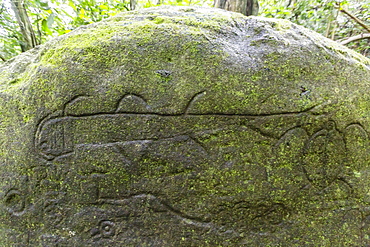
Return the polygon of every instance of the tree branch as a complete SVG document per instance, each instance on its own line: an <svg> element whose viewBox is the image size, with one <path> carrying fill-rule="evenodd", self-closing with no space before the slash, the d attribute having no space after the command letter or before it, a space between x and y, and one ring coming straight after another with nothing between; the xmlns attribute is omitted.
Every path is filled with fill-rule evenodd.
<svg viewBox="0 0 370 247"><path fill-rule="evenodd" d="M6 62L6 60L0 53L0 59L4 62Z"/></svg>
<svg viewBox="0 0 370 247"><path fill-rule="evenodd" d="M338 5L335 7L339 9L338 10L347 15L352 19L355 21L369 32L370 32L370 27L368 26L361 20L343 8L339 5Z"/></svg>
<svg viewBox="0 0 370 247"><path fill-rule="evenodd" d="M340 41L340 44L345 45L351 42L359 40L369 38L370 40L370 33L364 33L366 34L362 34L354 36L344 40Z"/></svg>

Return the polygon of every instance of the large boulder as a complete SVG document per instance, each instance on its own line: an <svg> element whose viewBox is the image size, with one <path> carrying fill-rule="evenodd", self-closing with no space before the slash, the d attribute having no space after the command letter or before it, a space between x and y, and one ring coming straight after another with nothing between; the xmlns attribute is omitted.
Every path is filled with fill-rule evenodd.
<svg viewBox="0 0 370 247"><path fill-rule="evenodd" d="M205 8L165 7L123 13L110 19L78 29L17 57L0 67L0 246L365 246L370 244L370 152L369 142L370 120L370 60L313 32L284 20L248 17L218 9Z"/></svg>

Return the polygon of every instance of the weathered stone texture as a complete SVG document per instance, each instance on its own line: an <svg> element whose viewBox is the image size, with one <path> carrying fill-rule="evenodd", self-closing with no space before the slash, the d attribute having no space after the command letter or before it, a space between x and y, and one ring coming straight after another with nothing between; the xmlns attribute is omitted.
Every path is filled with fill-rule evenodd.
<svg viewBox="0 0 370 247"><path fill-rule="evenodd" d="M287 21L244 16L217 9L174 7L166 7L124 13L108 20L81 28L17 57L0 68L0 246L365 246L370 245L370 150L369 142L370 120L370 60L315 33Z"/></svg>

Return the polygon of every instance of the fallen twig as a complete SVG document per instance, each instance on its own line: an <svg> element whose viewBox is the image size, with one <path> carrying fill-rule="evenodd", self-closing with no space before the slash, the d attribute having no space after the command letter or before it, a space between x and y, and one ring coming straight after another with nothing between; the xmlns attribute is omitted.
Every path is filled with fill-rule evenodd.
<svg viewBox="0 0 370 247"><path fill-rule="evenodd" d="M359 40L369 38L370 40L370 33L364 33L366 34L362 34L354 36L353 36L344 40L340 41L340 44L345 45L351 42Z"/></svg>

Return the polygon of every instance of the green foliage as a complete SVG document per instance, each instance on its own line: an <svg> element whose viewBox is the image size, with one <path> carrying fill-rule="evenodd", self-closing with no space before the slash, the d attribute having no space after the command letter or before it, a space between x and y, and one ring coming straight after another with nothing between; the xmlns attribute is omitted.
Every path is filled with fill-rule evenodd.
<svg viewBox="0 0 370 247"><path fill-rule="evenodd" d="M111 16L113 16L117 13L122 11L129 10L129 3L127 2L115 0L104 1L98 0L69 0L64 3L69 7L69 12L65 11L65 14L71 18L69 23L71 28L73 29L81 25L84 25L100 21Z"/></svg>
<svg viewBox="0 0 370 247"><path fill-rule="evenodd" d="M106 18L113 16L119 12L130 10L130 0L123 1L117 0L25 0L25 7L39 42L42 43L48 40L52 37L67 33L80 26L100 21ZM316 31L329 38L340 41L353 36L366 32L367 31L346 15L338 10L336 6L338 0L259 0L261 16L286 19ZM9 0L0 0L0 43L2 47L0 49L0 57L6 60L20 53L21 34L19 31L19 27L10 8ZM137 0L134 8L144 8L162 5L170 5L187 6L191 5L204 6L213 6L213 0ZM357 0L340 0L341 6L368 25L370 25L370 0L363 1ZM347 46L356 50L364 55L370 56L370 42L368 38L350 43Z"/></svg>
<svg viewBox="0 0 370 247"><path fill-rule="evenodd" d="M338 3L342 9L343 8L347 10L352 14L370 26L370 0L361 1L357 0L344 0L340 1L336 0L290 0L286 1L272 0L260 0L261 9L260 14L261 16L287 19L293 22L301 25L320 33L325 36L334 40L340 41L345 39L362 33L368 32L347 15L338 10ZM365 55L370 56L370 41L366 39L349 44L348 46Z"/></svg>
<svg viewBox="0 0 370 247"><path fill-rule="evenodd" d="M67 33L80 26L100 21L104 19L115 15L120 12L130 10L130 2L118 0L25 0L25 7L39 42L43 43L53 37ZM21 35L19 31L19 26L15 20L14 14L10 8L9 0L0 0L0 42L2 46L0 50L0 56L6 60L20 53L21 49L19 48L21 40ZM162 5L178 5L182 6L195 5L203 5L212 6L211 0L158 0L154 1L148 0L141 0L137 2L136 8L144 8Z"/></svg>
<svg viewBox="0 0 370 247"><path fill-rule="evenodd" d="M2 58L7 60L21 52L19 44L19 38L21 34L19 33L17 24L14 19L14 17L10 14L9 7L6 6L3 1L0 0L0 46L2 47L0 51L0 55Z"/></svg>

